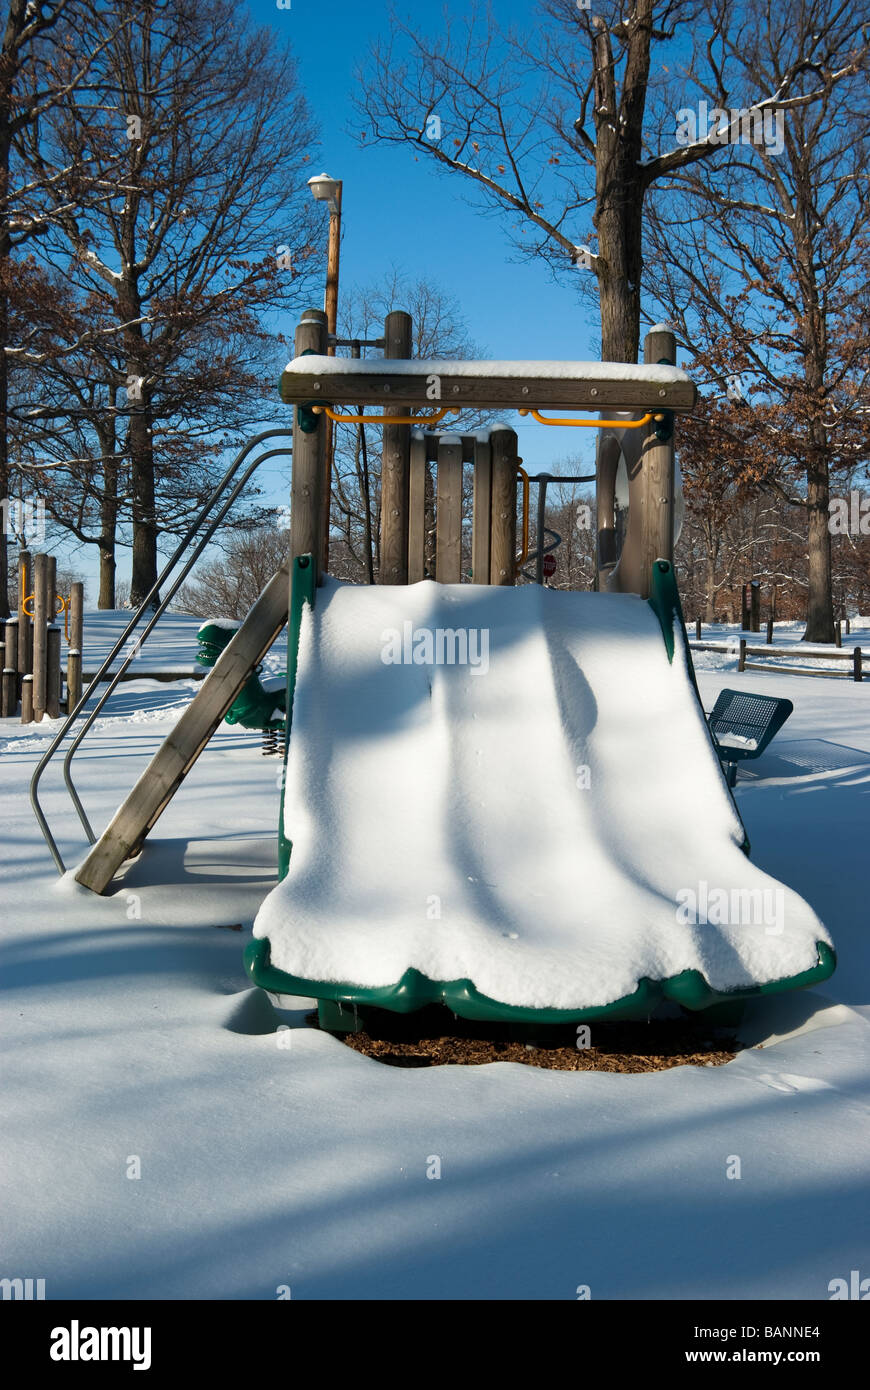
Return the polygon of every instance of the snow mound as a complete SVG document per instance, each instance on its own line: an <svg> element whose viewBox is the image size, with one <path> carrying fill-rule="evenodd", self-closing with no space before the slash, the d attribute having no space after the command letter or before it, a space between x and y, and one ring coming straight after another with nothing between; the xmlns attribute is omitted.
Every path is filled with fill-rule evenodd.
<svg viewBox="0 0 870 1390"><path fill-rule="evenodd" d="M830 939L808 904L746 859L743 833L690 680L682 632L670 665L657 618L646 602L634 596L423 583L407 587L351 587L328 580L304 616L285 794L285 830L294 847L288 877L266 898L255 923L255 936L269 938L273 966L303 979L373 988L394 985L410 967L439 982L469 979L480 993L505 1004L533 1008L591 1008L631 994L644 976L658 981L695 968L720 992L788 977L817 965L817 941Z"/></svg>

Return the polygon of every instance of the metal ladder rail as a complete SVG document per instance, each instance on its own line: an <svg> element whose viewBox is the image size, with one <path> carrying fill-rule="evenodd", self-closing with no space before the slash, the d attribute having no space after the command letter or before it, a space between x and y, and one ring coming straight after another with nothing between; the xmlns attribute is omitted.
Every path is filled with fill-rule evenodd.
<svg viewBox="0 0 870 1390"><path fill-rule="evenodd" d="M148 637L217 530L228 512L254 473L266 459L287 454L287 449L273 449L259 456L249 465L198 542L183 568L146 626L138 642L106 685L105 691L87 717L81 729L73 741L64 760L64 780L90 844L95 843L96 838L72 779L71 761L107 701L117 686L136 654L139 647Z"/></svg>
<svg viewBox="0 0 870 1390"><path fill-rule="evenodd" d="M30 802L41 831L59 874L66 873L66 867L39 801L38 790L43 773L98 686L197 532L251 450L267 440L278 437L289 438L293 432L285 428L264 431L247 442L239 452L189 528L142 603L121 634L72 711L68 711L65 721L37 765L30 782ZM141 640L150 632L228 510L225 506L207 532L194 557L156 611ZM64 764L64 779L90 844L95 838L75 788L71 785L70 758L69 754ZM134 651L126 659L70 750L72 755L132 659ZM230 506L257 467L269 457L286 454L286 447L258 457L245 473L240 485L231 493Z"/></svg>

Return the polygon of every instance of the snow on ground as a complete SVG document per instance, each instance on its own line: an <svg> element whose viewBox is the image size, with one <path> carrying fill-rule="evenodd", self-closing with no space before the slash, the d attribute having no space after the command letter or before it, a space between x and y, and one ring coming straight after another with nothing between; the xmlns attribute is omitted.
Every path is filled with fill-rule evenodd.
<svg viewBox="0 0 870 1390"><path fill-rule="evenodd" d="M196 665L197 635L203 619L169 612L162 616L153 634L137 649L136 643L147 622L144 618L126 643L111 669L116 670L131 649L135 652L128 672L135 674L158 670L192 672ZM129 610L111 610L100 612L92 611L85 615L83 638L83 666L85 671L95 673L126 628L134 614ZM283 669L286 664L286 639L283 635L269 655L267 663L270 669Z"/></svg>
<svg viewBox="0 0 870 1390"><path fill-rule="evenodd" d="M755 1004L742 1027L754 1046L726 1067L684 1068L643 1075L543 1071L511 1064L420 1070L385 1068L274 1009L241 972L241 949L276 871L277 763L260 755L258 736L225 727L191 774L119 890L102 900L56 877L26 802L27 781L50 729L0 725L3 1171L0 1276L46 1278L46 1297L271 1299L287 1284L295 1298L566 1298L587 1283L593 1298L827 1298L830 1279L870 1273L867 1233L870 1040L867 847L870 818L870 688L864 684L735 670L698 671L707 710L724 684L791 698L796 713L736 790L758 865L802 894L829 928L839 952L839 970L824 988ZM160 687L145 681L122 687L78 759L78 782L95 826L101 829L194 690L193 682ZM46 777L46 806L69 862L84 853L82 835L55 770ZM725 1177L732 1155L741 1158L740 1180ZM434 1155L441 1159L441 1180L426 1179Z"/></svg>

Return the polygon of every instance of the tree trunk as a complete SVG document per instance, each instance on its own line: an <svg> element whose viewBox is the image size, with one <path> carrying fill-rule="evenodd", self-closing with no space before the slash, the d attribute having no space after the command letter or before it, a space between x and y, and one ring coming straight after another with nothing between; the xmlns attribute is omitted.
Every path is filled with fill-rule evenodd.
<svg viewBox="0 0 870 1390"><path fill-rule="evenodd" d="M155 481L150 437L147 427L147 415L144 410L132 416L130 432L130 455L131 465L133 534L132 553L131 606L137 609L157 581L157 529L155 511Z"/></svg>
<svg viewBox="0 0 870 1390"><path fill-rule="evenodd" d="M112 610L116 607L115 600L116 562L113 545L111 549L105 548L101 541L99 549L99 590L98 609L103 610Z"/></svg>
<svg viewBox="0 0 870 1390"><path fill-rule="evenodd" d="M808 472L808 571L807 626L802 640L810 642L833 643L835 639L832 590L831 537L829 527L829 475L826 461L820 457L813 469Z"/></svg>
<svg viewBox="0 0 870 1390"><path fill-rule="evenodd" d="M99 550L100 580L98 608L102 610L113 610L116 605L116 545L118 502L117 494L119 471L119 465L111 455L115 447L114 417L111 416L111 430L101 437L101 444L106 461L104 466L102 495L100 503L100 527Z"/></svg>
<svg viewBox="0 0 870 1390"><path fill-rule="evenodd" d="M708 539L706 562L705 589L705 622L710 624L715 622L715 564L716 558L713 548Z"/></svg>

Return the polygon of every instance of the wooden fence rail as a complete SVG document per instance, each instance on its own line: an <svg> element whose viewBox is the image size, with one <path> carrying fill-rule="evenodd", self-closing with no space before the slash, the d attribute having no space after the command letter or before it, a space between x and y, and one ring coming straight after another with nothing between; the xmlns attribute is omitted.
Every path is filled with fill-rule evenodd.
<svg viewBox="0 0 870 1390"><path fill-rule="evenodd" d="M811 676L829 676L836 679L849 678L856 682L863 681L865 663L870 668L870 652L857 646L850 650L813 651L800 648L766 646L749 646L744 638L726 642L702 642L690 640L689 645L693 651L708 651L738 655L738 671L754 670ZM813 670L806 667L779 664L778 657L798 657L802 661L837 661L851 663L851 671L825 670ZM765 662L748 661L746 657L765 657Z"/></svg>

